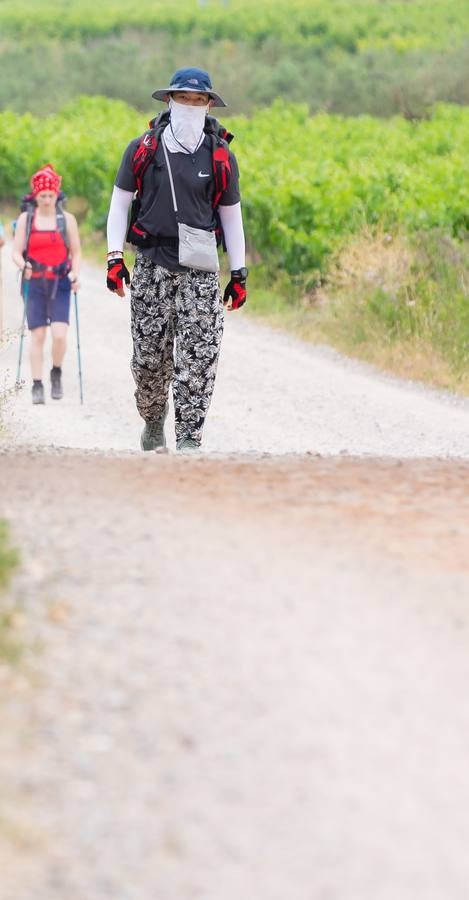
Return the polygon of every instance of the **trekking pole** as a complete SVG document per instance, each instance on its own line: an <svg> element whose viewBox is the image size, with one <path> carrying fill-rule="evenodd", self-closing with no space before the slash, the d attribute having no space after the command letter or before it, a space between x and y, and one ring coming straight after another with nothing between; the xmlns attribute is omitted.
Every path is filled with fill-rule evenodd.
<svg viewBox="0 0 469 900"><path fill-rule="evenodd" d="M22 288L23 302L24 303L20 342L16 382L16 386L20 385L21 368L23 351L24 338L27 319L27 309L29 289L29 280L24 280Z"/></svg>
<svg viewBox="0 0 469 900"><path fill-rule="evenodd" d="M77 297L77 293L75 290L74 295L75 319L76 324L77 346L78 370L79 377L80 395L80 401L83 405L83 387L82 376L81 361L80 342L79 327L78 306Z"/></svg>

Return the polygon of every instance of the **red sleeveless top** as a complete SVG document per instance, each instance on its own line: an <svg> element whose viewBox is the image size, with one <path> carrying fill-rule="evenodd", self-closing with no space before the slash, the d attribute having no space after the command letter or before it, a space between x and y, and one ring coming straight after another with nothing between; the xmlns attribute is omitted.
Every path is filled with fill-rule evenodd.
<svg viewBox="0 0 469 900"><path fill-rule="evenodd" d="M58 230L40 230L36 229L33 220L33 225L30 236L28 246L28 257L37 262L47 266L56 266L66 262L68 257L68 250L61 234ZM52 278L56 277L53 272L32 272L32 278Z"/></svg>

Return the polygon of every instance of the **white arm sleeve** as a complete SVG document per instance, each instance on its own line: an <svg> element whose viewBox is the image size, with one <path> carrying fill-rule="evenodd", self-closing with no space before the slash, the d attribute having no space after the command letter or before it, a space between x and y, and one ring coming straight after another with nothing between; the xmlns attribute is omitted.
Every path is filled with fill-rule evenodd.
<svg viewBox="0 0 469 900"><path fill-rule="evenodd" d="M245 266L245 240L241 208L239 201L237 204L226 206L219 205L218 209L223 230L230 263L231 270L239 269Z"/></svg>
<svg viewBox="0 0 469 900"><path fill-rule="evenodd" d="M114 185L107 223L107 230L108 252L119 250L123 250L124 243L127 230L128 211L131 203L134 196L133 192L123 190Z"/></svg>

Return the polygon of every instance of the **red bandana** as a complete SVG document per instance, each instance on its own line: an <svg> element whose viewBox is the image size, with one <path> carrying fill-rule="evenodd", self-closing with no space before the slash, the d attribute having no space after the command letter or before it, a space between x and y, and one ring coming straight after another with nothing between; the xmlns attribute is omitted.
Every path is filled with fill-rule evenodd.
<svg viewBox="0 0 469 900"><path fill-rule="evenodd" d="M41 191L52 191L57 194L60 192L61 178L50 163L45 166L36 172L31 179L32 193L35 198Z"/></svg>

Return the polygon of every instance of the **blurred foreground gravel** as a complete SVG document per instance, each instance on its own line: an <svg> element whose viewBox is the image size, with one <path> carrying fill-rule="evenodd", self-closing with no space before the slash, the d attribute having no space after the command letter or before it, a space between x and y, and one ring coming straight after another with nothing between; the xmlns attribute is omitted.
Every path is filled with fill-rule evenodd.
<svg viewBox="0 0 469 900"><path fill-rule="evenodd" d="M3 604L14 611L14 638L24 649L18 666L0 665L0 900L403 900L466 900L469 880L469 704L466 687L469 679L469 417L468 404L392 380L254 324L242 316L229 318L216 396L207 427L205 452L192 458L136 452L141 425L132 405L127 304L105 293L101 273L87 268L81 302L86 405L79 406L72 344L65 370L65 401L32 409L28 388L10 397L0 454L1 510L21 551L22 565ZM2 354L3 385L11 386L17 348L14 339ZM14 330L19 311L7 265L9 327Z"/></svg>
<svg viewBox="0 0 469 900"><path fill-rule="evenodd" d="M2 900L216 899L381 900L463 900L467 894L469 822L468 738L469 463L304 459L189 459L163 455L107 457L90 453L15 452L0 457L8 488L5 510L25 560L9 600L17 609L16 637L27 647L20 667L1 670L0 776L1 780L0 859Z"/></svg>

